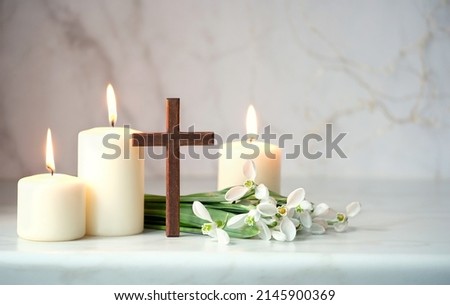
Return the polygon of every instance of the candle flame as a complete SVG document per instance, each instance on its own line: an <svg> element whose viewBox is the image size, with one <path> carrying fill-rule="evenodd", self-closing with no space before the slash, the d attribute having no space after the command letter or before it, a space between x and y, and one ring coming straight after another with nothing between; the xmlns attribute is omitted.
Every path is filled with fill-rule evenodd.
<svg viewBox="0 0 450 305"><path fill-rule="evenodd" d="M246 124L247 134L257 134L257 120L255 108L254 109L253 105L250 105L248 108L246 119Z"/></svg>
<svg viewBox="0 0 450 305"><path fill-rule="evenodd" d="M46 151L46 166L49 172L53 175L55 168L54 156L53 149L51 132L50 127L47 131Z"/></svg>
<svg viewBox="0 0 450 305"><path fill-rule="evenodd" d="M114 127L117 120L116 98L115 95L114 90L111 84L108 84L107 89L107 99L109 118L110 125Z"/></svg>

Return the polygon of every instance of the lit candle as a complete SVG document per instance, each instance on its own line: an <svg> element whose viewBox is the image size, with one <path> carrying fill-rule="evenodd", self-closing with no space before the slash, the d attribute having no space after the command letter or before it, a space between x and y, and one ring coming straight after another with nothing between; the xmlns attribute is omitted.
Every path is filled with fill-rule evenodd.
<svg viewBox="0 0 450 305"><path fill-rule="evenodd" d="M276 145L255 140L250 138L246 142L240 141L235 141L224 144L220 150L220 154L218 170L218 189L222 189L228 187L238 185L242 185L246 179L242 169L246 158L254 161L257 173L256 179L256 183L263 183L271 190L277 192L281 191L280 190L281 149ZM257 135L257 125L256 112L250 104L247 114L247 135Z"/></svg>
<svg viewBox="0 0 450 305"><path fill-rule="evenodd" d="M143 231L144 215L144 164L142 148L132 146L131 139L131 134L139 131L115 126L117 118L115 95L112 86L108 84L107 91L107 97L109 116L111 127L99 127L80 132L78 136L78 176L86 182L87 186L87 234L102 236L120 236L137 234Z"/></svg>
<svg viewBox="0 0 450 305"><path fill-rule="evenodd" d="M63 241L77 239L83 237L85 234L86 223L85 186L79 178L63 174L56 174L53 153L53 149L50 128L47 132L46 165L50 173L30 176L20 179L18 183L18 197L17 230L19 237L30 240L39 241Z"/></svg>

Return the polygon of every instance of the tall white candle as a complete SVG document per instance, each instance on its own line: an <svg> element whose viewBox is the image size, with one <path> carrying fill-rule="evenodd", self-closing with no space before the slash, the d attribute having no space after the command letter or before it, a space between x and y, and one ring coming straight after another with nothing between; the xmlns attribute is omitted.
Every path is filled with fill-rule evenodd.
<svg viewBox="0 0 450 305"><path fill-rule="evenodd" d="M87 234L102 236L120 236L137 234L143 232L144 220L144 168L143 149L138 147L132 147L131 134L139 131L120 127L99 127L80 132L78 136L78 176L86 182L87 186ZM114 110L115 106L115 96L112 88L109 84L107 91L111 126L115 125L117 115Z"/></svg>
<svg viewBox="0 0 450 305"><path fill-rule="evenodd" d="M18 198L17 231L19 237L30 240L39 241L63 241L77 239L83 237L85 234L86 223L85 186L79 178L62 174L54 174L55 169L52 150L51 139L51 133L48 129L47 136L47 166L51 173L35 175L20 179L18 183Z"/></svg>
<svg viewBox="0 0 450 305"><path fill-rule="evenodd" d="M282 152L280 148L276 145L250 139L247 141L234 141L230 143L225 143L219 151L220 155L218 166L218 190L223 189L231 186L242 185L246 179L243 173L243 166L246 160L250 159L254 161L256 168L257 174L255 183L264 183L271 191L280 192L280 176ZM256 115L253 106L250 106L247 115L247 134L256 134L257 130Z"/></svg>

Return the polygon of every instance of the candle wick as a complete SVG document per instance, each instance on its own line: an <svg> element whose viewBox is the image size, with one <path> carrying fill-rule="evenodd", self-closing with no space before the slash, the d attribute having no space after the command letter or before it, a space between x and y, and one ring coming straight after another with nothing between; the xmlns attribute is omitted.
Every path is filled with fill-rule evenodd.
<svg viewBox="0 0 450 305"><path fill-rule="evenodd" d="M54 175L54 171L51 167L47 167L47 168L50 172L52 176Z"/></svg>
<svg viewBox="0 0 450 305"><path fill-rule="evenodd" d="M114 121L111 121L111 126L114 127L115 127Z"/></svg>

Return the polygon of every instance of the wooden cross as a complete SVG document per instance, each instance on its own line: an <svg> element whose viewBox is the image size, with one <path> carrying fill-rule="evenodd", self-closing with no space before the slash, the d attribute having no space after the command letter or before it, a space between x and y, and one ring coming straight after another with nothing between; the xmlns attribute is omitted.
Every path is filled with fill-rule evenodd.
<svg viewBox="0 0 450 305"><path fill-rule="evenodd" d="M166 237L178 237L180 233L180 210L179 206L180 198L180 146L195 145L214 145L214 132L180 132L179 121L179 114L180 102L179 98L168 98L166 101L166 132L150 133L137 133L133 134L133 146L165 146L166 150Z"/></svg>

